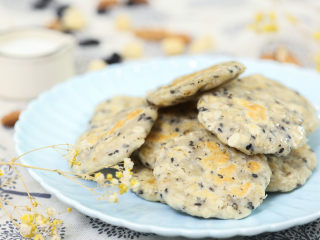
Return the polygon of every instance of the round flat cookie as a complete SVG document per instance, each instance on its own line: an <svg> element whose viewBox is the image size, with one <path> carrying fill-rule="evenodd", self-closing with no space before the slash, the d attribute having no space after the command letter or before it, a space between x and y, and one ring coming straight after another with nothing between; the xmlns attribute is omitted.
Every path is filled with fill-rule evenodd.
<svg viewBox="0 0 320 240"><path fill-rule="evenodd" d="M272 172L271 180L267 188L267 192L274 192L278 191L283 192L287 192L292 190L298 187L303 185L311 175L313 170L316 166L317 162L316 155L308 145L303 146L294 150L288 155L284 157L268 156L268 162Z"/></svg>
<svg viewBox="0 0 320 240"><path fill-rule="evenodd" d="M193 95L197 94L199 92L206 91L215 88L223 83L238 77L245 69L244 65L240 63L236 62L225 62L210 67L175 79L173 82L168 85L160 87L153 91L147 94L147 100L153 104L161 107L174 105L180 103L185 102L191 99Z"/></svg>
<svg viewBox="0 0 320 240"><path fill-rule="evenodd" d="M137 180L138 184L137 184L131 189L135 194L144 199L150 201L155 201L162 202L162 200L158 191L156 180L151 169L145 167L141 164L136 164L135 162L133 170L133 177Z"/></svg>
<svg viewBox="0 0 320 240"><path fill-rule="evenodd" d="M137 105L124 108L120 111L112 115L101 124L91 125L88 130L79 137L74 147L76 154L71 162L73 163L72 170L77 173L83 173L90 174L104 168L112 166L120 162L125 158L130 156L132 152L139 148L143 144L157 117L157 110L154 106L150 105L145 102L141 104L137 101ZM137 98L133 98L134 101Z"/></svg>
<svg viewBox="0 0 320 240"><path fill-rule="evenodd" d="M185 134L192 130L199 129L200 125L197 119L197 115L196 102L192 101L167 108L160 109L158 114L158 118L155 123L151 131L142 147L138 150L138 154L141 161L147 168L153 169L157 156L156 151L163 146L171 139Z"/></svg>
<svg viewBox="0 0 320 240"><path fill-rule="evenodd" d="M162 149L158 151L159 157L155 163L154 174L157 181L159 192L166 203L175 209L185 212L191 215L205 218L238 219L248 216L252 211L260 205L265 197L265 190L270 181L271 171L264 155L248 156L238 151L223 144L212 134L203 128L202 130L194 131L171 140Z"/></svg>
<svg viewBox="0 0 320 240"><path fill-rule="evenodd" d="M275 154L279 156L285 156L293 149L297 148L306 142L306 135L312 131L317 127L318 121L315 114L315 110L309 102L299 94L277 82L266 78L260 75L252 75L241 79L235 80L220 87L214 91L209 92L200 97L198 104L199 115L198 116L199 121L210 131L216 135L222 142L247 154Z"/></svg>
<svg viewBox="0 0 320 240"><path fill-rule="evenodd" d="M115 96L107 100L102 102L96 107L92 116L89 122L89 126L92 128L95 128L106 123L106 122L111 120L113 116L120 112L124 109L141 105L145 104L145 99L140 97L123 96L119 95L120 96Z"/></svg>
<svg viewBox="0 0 320 240"><path fill-rule="evenodd" d="M113 117L126 109L146 104L146 99L139 97L125 96L119 95L111 98L98 104L95 109L93 114L89 122L88 130L84 133L78 138L77 142L79 142L83 139L89 137L86 135L94 135L94 134L98 135L100 130L101 132L103 128L113 120Z"/></svg>

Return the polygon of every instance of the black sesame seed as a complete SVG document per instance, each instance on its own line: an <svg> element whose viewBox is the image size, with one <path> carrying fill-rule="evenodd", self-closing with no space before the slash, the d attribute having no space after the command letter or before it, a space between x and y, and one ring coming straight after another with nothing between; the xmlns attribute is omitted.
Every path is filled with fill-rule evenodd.
<svg viewBox="0 0 320 240"><path fill-rule="evenodd" d="M137 121L141 121L146 115L145 113L142 113L139 117Z"/></svg>
<svg viewBox="0 0 320 240"><path fill-rule="evenodd" d="M203 204L201 203L196 203L193 205L197 206L201 206Z"/></svg>
<svg viewBox="0 0 320 240"><path fill-rule="evenodd" d="M248 202L247 207L248 209L253 210L254 208L253 203L252 202Z"/></svg>
<svg viewBox="0 0 320 240"><path fill-rule="evenodd" d="M257 178L259 176L256 174L252 174L253 179L254 178Z"/></svg>
<svg viewBox="0 0 320 240"><path fill-rule="evenodd" d="M221 76L217 75L212 76L215 78L219 78Z"/></svg>
<svg viewBox="0 0 320 240"><path fill-rule="evenodd" d="M170 93L173 94L176 92L174 90L170 90Z"/></svg>
<svg viewBox="0 0 320 240"><path fill-rule="evenodd" d="M251 143L246 146L246 150L250 150L252 148L252 144Z"/></svg>
<svg viewBox="0 0 320 240"><path fill-rule="evenodd" d="M218 131L222 133L223 132L221 128L218 128Z"/></svg>
<svg viewBox="0 0 320 240"><path fill-rule="evenodd" d="M228 72L233 73L233 70L231 69L228 70L230 71Z"/></svg>
<svg viewBox="0 0 320 240"><path fill-rule="evenodd" d="M284 148L281 148L279 151L280 155L284 150Z"/></svg>
<svg viewBox="0 0 320 240"><path fill-rule="evenodd" d="M205 186L201 183L198 183L199 187L202 188Z"/></svg>
<svg viewBox="0 0 320 240"><path fill-rule="evenodd" d="M179 132L179 128L175 128L175 131L178 132Z"/></svg>
<svg viewBox="0 0 320 240"><path fill-rule="evenodd" d="M139 190L138 193L140 195L142 195L144 193L143 190Z"/></svg>
<svg viewBox="0 0 320 240"><path fill-rule="evenodd" d="M223 176L224 175L219 174L218 175L222 180Z"/></svg>
<svg viewBox="0 0 320 240"><path fill-rule="evenodd" d="M233 209L238 210L238 205L235 203L232 204Z"/></svg>
<svg viewBox="0 0 320 240"><path fill-rule="evenodd" d="M204 111L208 111L208 109L203 107L199 108L200 113L201 112Z"/></svg>
<svg viewBox="0 0 320 240"><path fill-rule="evenodd" d="M172 164L174 162L174 158L173 157L170 159L171 161Z"/></svg>
<svg viewBox="0 0 320 240"><path fill-rule="evenodd" d="M189 144L189 146L194 146L194 142L192 141L190 141Z"/></svg>
<svg viewBox="0 0 320 240"><path fill-rule="evenodd" d="M168 193L168 189L166 187L165 189L165 193Z"/></svg>
<svg viewBox="0 0 320 240"><path fill-rule="evenodd" d="M40 0L36 1L33 5L33 8L36 9L43 9L48 7L48 5L53 1L51 0Z"/></svg>
<svg viewBox="0 0 320 240"><path fill-rule="evenodd" d="M147 98L146 101L149 105L153 105L152 101L151 103ZM105 61L105 60L104 59L104 61Z"/></svg>

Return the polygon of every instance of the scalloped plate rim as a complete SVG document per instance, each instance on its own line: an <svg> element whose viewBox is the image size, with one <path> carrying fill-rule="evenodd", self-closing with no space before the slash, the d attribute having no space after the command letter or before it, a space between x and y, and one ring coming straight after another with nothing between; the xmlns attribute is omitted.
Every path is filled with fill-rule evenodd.
<svg viewBox="0 0 320 240"><path fill-rule="evenodd" d="M87 207L80 202L65 196L62 192L46 183L34 170L28 168L28 171L33 178L45 189L54 195L63 202L72 206L82 213L92 217L98 218L106 222L114 225L128 228L132 230L147 233L153 233L167 237L182 236L192 238L212 237L225 238L236 236L250 236L266 232L274 232L284 230L294 226L308 223L320 217L320 210L309 215L281 222L282 223L264 224L258 226L247 228L242 227L225 230L207 229L191 230L184 228L168 228L155 226L151 225L137 224L131 221L106 215L96 210L91 209ZM19 155L23 153L21 149L19 137L21 126L25 120L25 116L34 106L48 95L66 85L79 80L96 75L101 71L87 73L73 77L67 81L61 83L42 93L35 99L30 102L25 110L21 114L19 120L15 126L14 141L17 154ZM235 57L227 55L200 55L196 56L191 56L192 59L211 58L233 58L236 60L244 60L254 62L262 62L267 64L279 66L279 63L269 60L260 60L251 58L239 57ZM107 69L117 69L127 65L132 65L153 62L171 60L177 60L187 58L189 56L178 56L174 57L166 57L154 58L147 60L141 60L110 66ZM300 68L304 71L314 74L316 72L310 68ZM281 64L288 68L293 68L297 69L298 67L292 64ZM21 162L28 165L28 161L21 157Z"/></svg>

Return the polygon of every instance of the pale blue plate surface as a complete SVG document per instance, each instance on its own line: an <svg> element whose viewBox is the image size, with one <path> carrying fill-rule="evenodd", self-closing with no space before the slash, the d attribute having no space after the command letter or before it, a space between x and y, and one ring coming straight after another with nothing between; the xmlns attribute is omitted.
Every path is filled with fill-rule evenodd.
<svg viewBox="0 0 320 240"><path fill-rule="evenodd" d="M320 217L320 171L318 167L306 185L290 193L269 196L253 214L243 220L220 220L212 219L208 220L197 218L182 214L163 204L150 202L143 200L131 193L122 195L118 204L114 204L103 201L99 201L87 191L74 183L56 174L37 170L30 170L30 174L46 189L57 196L60 200L72 206L87 215L98 218L112 224L126 227L137 231L150 232L166 236L207 237L230 237L236 235L251 235L269 231L278 231L292 226L309 222ZM59 85L45 93L31 103L23 113L16 127L15 143L18 154L38 147L63 143L73 143L78 135L85 130L89 118L96 104L105 99L117 94L144 95L146 91L168 82L174 77L200 69L221 61L230 60L230 57L218 57L200 56L198 57L179 57L138 62L109 67L102 71L79 76ZM235 59L244 63L248 67L245 74L254 73L261 73L299 91L309 99L319 110L320 102L320 75L313 71L303 69L289 65L281 65L273 62L242 59ZM52 150L44 150L22 158L23 163L35 166L64 170L69 170L67 162ZM316 153L320 160L320 130L318 129L310 138L310 143Z"/></svg>

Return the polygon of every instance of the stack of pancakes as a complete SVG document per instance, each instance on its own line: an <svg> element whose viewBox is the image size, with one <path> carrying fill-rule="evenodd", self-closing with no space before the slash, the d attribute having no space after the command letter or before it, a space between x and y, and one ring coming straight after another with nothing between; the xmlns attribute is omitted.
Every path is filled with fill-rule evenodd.
<svg viewBox="0 0 320 240"><path fill-rule="evenodd" d="M176 79L168 85L160 87L147 94L146 98L123 96L116 96L100 104L96 109L90 121L88 130L80 136L75 146L79 153L76 160L81 164L72 166L73 172L90 174L119 163L128 156L135 160L134 175L139 182L133 190L136 194L149 201L158 201L191 215L206 218L239 219L247 216L266 199L266 192L288 192L304 184L311 174L316 165L316 156L307 144L307 138L318 126L316 112L312 105L299 93L261 75L254 75L238 78L245 68L240 62L225 62Z"/></svg>

